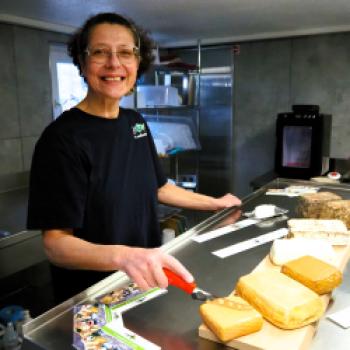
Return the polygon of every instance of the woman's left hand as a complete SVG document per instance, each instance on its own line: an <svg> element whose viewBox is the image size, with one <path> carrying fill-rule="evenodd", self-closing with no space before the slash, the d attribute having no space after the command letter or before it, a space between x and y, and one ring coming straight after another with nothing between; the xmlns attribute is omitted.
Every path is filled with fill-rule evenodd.
<svg viewBox="0 0 350 350"><path fill-rule="evenodd" d="M224 209L229 207L241 205L241 200L235 196L229 193L221 197L216 198L198 193L186 190L178 186L168 183L165 184L165 185L158 189L158 198L159 202L169 205L183 208L199 210L209 210L214 211Z"/></svg>
<svg viewBox="0 0 350 350"><path fill-rule="evenodd" d="M234 206L238 206L241 205L241 200L235 196L229 193L221 197L217 198L214 199L216 207L217 207L216 210L219 210Z"/></svg>

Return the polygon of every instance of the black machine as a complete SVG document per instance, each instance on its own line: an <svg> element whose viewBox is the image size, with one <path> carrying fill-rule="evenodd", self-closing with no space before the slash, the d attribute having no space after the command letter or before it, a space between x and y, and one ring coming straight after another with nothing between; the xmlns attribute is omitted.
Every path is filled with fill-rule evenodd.
<svg viewBox="0 0 350 350"><path fill-rule="evenodd" d="M319 113L319 106L313 105L292 105L292 112L281 113L277 115L276 136L277 137L276 144L275 171L281 177L306 179L324 174L329 170L329 159L331 132L331 115Z"/></svg>

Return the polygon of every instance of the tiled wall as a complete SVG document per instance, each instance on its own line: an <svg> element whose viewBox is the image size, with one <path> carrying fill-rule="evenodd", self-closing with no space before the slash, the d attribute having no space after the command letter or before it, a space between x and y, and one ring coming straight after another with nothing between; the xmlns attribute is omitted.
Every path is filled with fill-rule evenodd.
<svg viewBox="0 0 350 350"><path fill-rule="evenodd" d="M274 169L275 138L275 122L277 112L290 111L290 86L289 82L290 76L289 72L291 63L290 56L291 44L290 40L271 41L241 44L240 54L234 56L234 112L233 129L234 161L233 165L234 177L234 192L241 197L251 192L250 183L254 178Z"/></svg>
<svg viewBox="0 0 350 350"><path fill-rule="evenodd" d="M331 150L331 156L335 158L350 158L350 33L343 33L341 34L325 35L313 37L308 37L292 40L291 90L291 103L294 104L310 103L320 105L321 111L332 114L333 120Z"/></svg>
<svg viewBox="0 0 350 350"><path fill-rule="evenodd" d="M65 43L68 36L19 26L0 23L0 142L0 175L20 172L28 170L30 166L32 153L35 142L45 126L52 120L51 93L51 82L49 66L49 46L51 42Z"/></svg>
<svg viewBox="0 0 350 350"><path fill-rule="evenodd" d="M274 165L275 133L275 122L277 113L291 111L291 104L315 104L320 106L321 112L332 114L333 120L331 147L331 158L350 158L350 33L324 35L247 43L240 44L240 54L235 56L234 63L234 150L235 157L233 166L234 170L234 184L235 192L242 196L252 191L249 185L251 180L273 169Z"/></svg>

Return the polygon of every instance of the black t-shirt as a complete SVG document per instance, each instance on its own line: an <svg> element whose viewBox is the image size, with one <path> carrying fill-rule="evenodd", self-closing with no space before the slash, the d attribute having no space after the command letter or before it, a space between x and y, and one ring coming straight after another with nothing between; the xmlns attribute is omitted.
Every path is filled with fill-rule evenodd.
<svg viewBox="0 0 350 350"><path fill-rule="evenodd" d="M96 244L119 244L143 247L155 247L161 245L161 236L157 216L157 190L167 182L161 169L150 132L142 116L134 111L120 108L119 116L115 119L100 118L86 113L76 108L65 112L45 129L36 145L31 168L27 229L58 229L73 228L75 236ZM108 274L101 272L70 270L54 267L52 272L55 291L58 299L63 300L83 290Z"/></svg>

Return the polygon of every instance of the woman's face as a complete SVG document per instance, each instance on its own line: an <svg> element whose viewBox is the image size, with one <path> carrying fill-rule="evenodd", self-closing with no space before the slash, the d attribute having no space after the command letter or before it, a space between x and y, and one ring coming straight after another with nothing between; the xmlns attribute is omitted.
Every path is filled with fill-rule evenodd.
<svg viewBox="0 0 350 350"><path fill-rule="evenodd" d="M88 49L83 66L83 73L89 88L89 92L100 98L119 100L132 89L136 81L139 60L138 56L132 54L135 47L134 37L131 31L126 27L116 24L103 23L95 26L92 30L89 37Z"/></svg>

